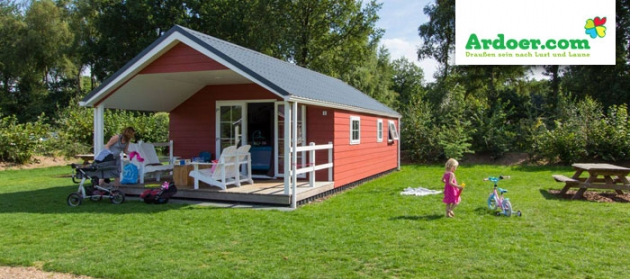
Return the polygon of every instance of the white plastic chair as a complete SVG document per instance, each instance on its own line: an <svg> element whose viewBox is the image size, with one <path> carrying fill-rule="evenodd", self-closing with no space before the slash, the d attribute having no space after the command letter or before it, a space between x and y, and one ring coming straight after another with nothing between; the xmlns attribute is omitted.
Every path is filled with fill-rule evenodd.
<svg viewBox="0 0 630 279"><path fill-rule="evenodd" d="M252 174L251 167L251 154L249 151L252 145L243 145L236 150L237 158L237 164L238 178L236 183L239 187L241 182L250 183L248 184L253 184ZM240 170L242 165L243 169L244 170Z"/></svg>
<svg viewBox="0 0 630 279"><path fill-rule="evenodd" d="M226 191L227 185L235 185L240 186L240 180L235 178L239 177L238 170L236 147L234 146L229 146L223 150L217 163L207 163L193 162L194 168L188 175L194 178L194 189L199 189L199 181L206 183L213 186L216 186ZM212 168L200 169L198 165L212 165Z"/></svg>

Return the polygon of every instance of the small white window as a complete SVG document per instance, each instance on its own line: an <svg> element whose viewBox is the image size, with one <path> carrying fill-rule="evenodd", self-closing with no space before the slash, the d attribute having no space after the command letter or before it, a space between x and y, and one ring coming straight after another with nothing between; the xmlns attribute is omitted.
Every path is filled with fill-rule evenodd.
<svg viewBox="0 0 630 279"><path fill-rule="evenodd" d="M377 142L382 142L383 140L383 120L381 119L377 119Z"/></svg>
<svg viewBox="0 0 630 279"><path fill-rule="evenodd" d="M395 122L390 120L388 123L389 123L389 135L388 140L393 141L393 140L397 140L399 139L399 135L396 127Z"/></svg>
<svg viewBox="0 0 630 279"><path fill-rule="evenodd" d="M356 116L351 116L350 119L350 144L359 144L360 142L360 117Z"/></svg>

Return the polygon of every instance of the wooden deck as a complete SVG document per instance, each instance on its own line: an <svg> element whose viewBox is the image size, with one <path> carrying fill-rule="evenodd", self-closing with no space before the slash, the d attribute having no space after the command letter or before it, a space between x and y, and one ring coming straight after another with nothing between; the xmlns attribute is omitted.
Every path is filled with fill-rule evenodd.
<svg viewBox="0 0 630 279"><path fill-rule="evenodd" d="M233 185L229 186L227 190L201 183L200 189L196 190L191 186L177 186L178 192L173 198L215 201L234 202L269 204L290 206L291 202L291 195L284 195L284 182L281 180L269 180L255 179L253 184L243 184L240 188ZM334 187L334 182L316 182L313 188L309 186L308 181L298 181L297 192L298 192L297 201L301 201L333 189ZM141 194L147 187L143 184L138 184L134 185L121 185L120 188L126 195L137 196ZM160 183L148 179L145 184L154 187ZM166 180L170 180L170 177L165 177Z"/></svg>

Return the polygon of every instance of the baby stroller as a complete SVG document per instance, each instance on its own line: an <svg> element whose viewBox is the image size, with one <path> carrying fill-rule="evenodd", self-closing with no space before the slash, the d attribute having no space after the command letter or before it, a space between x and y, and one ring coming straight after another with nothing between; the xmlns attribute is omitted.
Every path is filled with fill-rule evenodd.
<svg viewBox="0 0 630 279"><path fill-rule="evenodd" d="M72 181L79 184L77 192L71 193L67 198L67 204L74 207L82 204L83 200L88 198L93 201L98 201L104 198L109 198L112 203L119 204L125 201L125 194L118 190L113 189L109 183L109 178L113 178L118 176L116 161L110 153L109 155L100 160L95 160L91 165L82 165L72 164L73 172L72 177ZM99 181L102 177L108 185L100 186ZM86 185L86 181L90 181L90 185Z"/></svg>
<svg viewBox="0 0 630 279"><path fill-rule="evenodd" d="M177 193L177 189L174 183L172 182L165 182L157 189L148 189L143 192L140 196L144 201L145 203L150 204L152 203L159 204L167 203L169 199Z"/></svg>

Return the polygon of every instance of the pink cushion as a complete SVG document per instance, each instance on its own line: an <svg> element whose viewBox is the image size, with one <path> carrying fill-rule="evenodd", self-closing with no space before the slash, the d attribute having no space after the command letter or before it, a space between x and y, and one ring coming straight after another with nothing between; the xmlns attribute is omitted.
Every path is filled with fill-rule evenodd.
<svg viewBox="0 0 630 279"><path fill-rule="evenodd" d="M212 166L210 172L213 173L214 173L218 164L218 160L212 160Z"/></svg>

